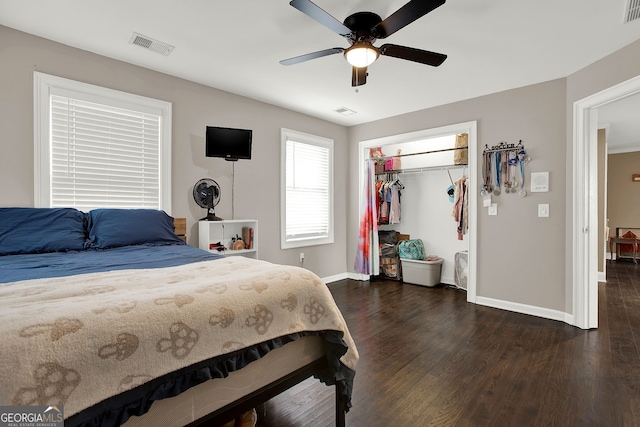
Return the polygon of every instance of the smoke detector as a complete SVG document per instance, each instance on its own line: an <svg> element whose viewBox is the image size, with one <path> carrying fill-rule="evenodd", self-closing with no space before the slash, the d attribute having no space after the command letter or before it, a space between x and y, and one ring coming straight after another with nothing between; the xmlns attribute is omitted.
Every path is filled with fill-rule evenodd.
<svg viewBox="0 0 640 427"><path fill-rule="evenodd" d="M130 38L129 43L139 46L157 53L167 56L170 54L175 47L166 43L156 40L138 33L134 32Z"/></svg>

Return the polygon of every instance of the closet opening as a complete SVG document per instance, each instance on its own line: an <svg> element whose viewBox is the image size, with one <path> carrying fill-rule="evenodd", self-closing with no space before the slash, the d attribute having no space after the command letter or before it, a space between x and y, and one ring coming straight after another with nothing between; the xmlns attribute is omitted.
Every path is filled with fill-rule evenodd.
<svg viewBox="0 0 640 427"><path fill-rule="evenodd" d="M377 205L375 221L382 242L397 232L400 239L422 240L424 247L424 256L431 261L442 259L438 282L460 288L467 292L467 301L476 303L476 278L477 194L477 125L475 121L359 142L360 201L368 200ZM384 245L370 233L369 245L359 245L359 252L356 258L356 271L363 260L360 251L363 247L370 247L370 268L360 272L360 280L368 280L373 276L393 277L395 270L397 277L401 275L402 261L391 259L400 255L389 253L389 244ZM413 278L416 273L415 267L426 268L427 282L434 280L435 266L405 262L405 267L409 267ZM359 218L363 220L368 203L361 203ZM462 189L466 187L465 199L460 198ZM373 170L367 174L368 165L373 165ZM378 194L374 202L371 194ZM360 238L362 243L363 234L361 229ZM469 149L462 149L465 144Z"/></svg>

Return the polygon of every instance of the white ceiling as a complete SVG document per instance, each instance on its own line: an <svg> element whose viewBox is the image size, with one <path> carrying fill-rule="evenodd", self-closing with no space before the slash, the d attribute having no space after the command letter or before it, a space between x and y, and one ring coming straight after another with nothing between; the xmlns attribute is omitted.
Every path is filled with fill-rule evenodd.
<svg viewBox="0 0 640 427"><path fill-rule="evenodd" d="M607 132L607 139L608 151L611 153L617 153L633 151L640 151L640 94L636 94L598 108L598 122L600 126L605 128Z"/></svg>
<svg viewBox="0 0 640 427"><path fill-rule="evenodd" d="M21 0L0 0L0 24L75 47L348 126L354 125L509 89L564 77L640 38L640 20L624 23L626 0L449 0L443 5L377 44L392 43L448 54L448 59L438 68L383 56L370 66L367 84L356 90L351 87L351 68L340 54L334 55L287 67L280 65L279 60L332 47L349 47L345 40L289 5L287 0ZM315 0L316 4L341 21L352 13L365 10L377 13L384 18L405 4L407 0ZM129 43L133 31L172 45L176 48L166 57ZM353 116L343 116L334 111L342 107L357 111Z"/></svg>

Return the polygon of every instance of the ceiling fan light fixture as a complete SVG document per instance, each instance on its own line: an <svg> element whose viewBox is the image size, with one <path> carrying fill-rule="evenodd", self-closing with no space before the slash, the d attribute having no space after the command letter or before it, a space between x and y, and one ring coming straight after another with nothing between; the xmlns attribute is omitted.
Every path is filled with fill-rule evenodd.
<svg viewBox="0 0 640 427"><path fill-rule="evenodd" d="M353 66L359 68L368 66L378 58L380 52L371 43L360 41L355 43L349 48L345 50L344 55L347 61Z"/></svg>

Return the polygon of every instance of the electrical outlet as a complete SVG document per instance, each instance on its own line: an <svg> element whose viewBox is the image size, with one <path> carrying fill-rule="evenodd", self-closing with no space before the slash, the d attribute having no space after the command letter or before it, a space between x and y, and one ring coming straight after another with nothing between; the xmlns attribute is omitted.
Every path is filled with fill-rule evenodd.
<svg viewBox="0 0 640 427"><path fill-rule="evenodd" d="M305 262L304 261L305 256L303 252L302 251L299 255L300 264L301 263Z"/></svg>

